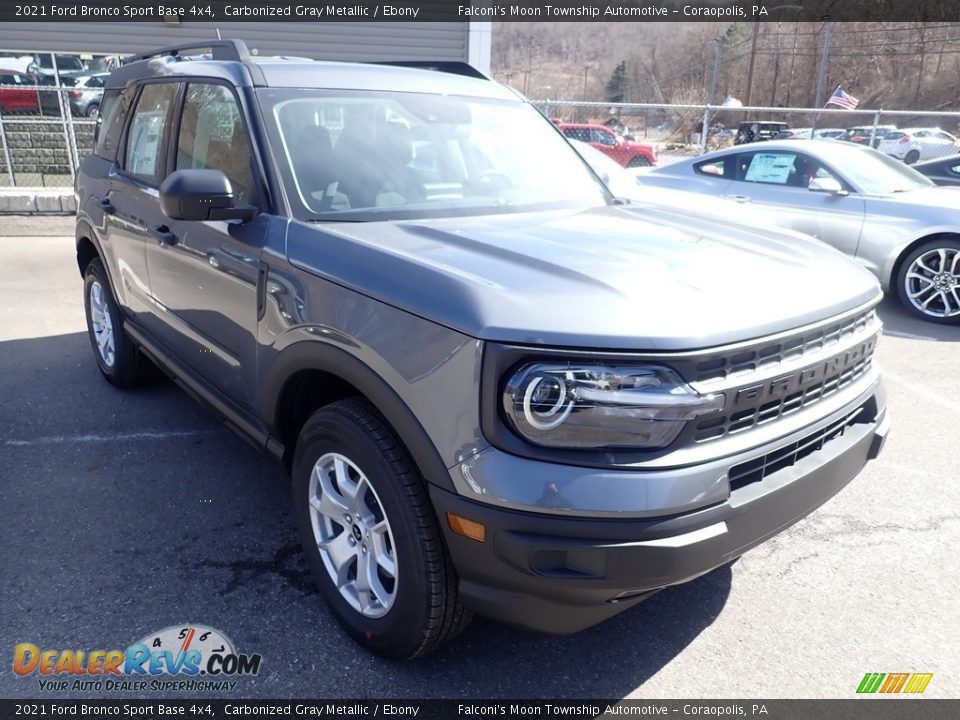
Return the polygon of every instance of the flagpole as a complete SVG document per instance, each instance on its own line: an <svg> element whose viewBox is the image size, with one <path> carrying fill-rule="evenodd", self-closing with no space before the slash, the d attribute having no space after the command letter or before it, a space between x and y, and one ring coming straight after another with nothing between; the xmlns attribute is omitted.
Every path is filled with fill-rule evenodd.
<svg viewBox="0 0 960 720"><path fill-rule="evenodd" d="M826 19L824 27L824 35L817 78L815 106L819 108L824 107L822 96L831 45L830 47L832 28L833 23ZM818 113L813 122L813 126L811 132L811 138L813 137L818 123L822 113Z"/></svg>

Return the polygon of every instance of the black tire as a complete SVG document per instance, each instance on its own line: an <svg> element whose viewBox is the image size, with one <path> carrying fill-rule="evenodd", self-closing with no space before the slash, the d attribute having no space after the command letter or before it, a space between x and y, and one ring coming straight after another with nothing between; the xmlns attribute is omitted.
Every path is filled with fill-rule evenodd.
<svg viewBox="0 0 960 720"><path fill-rule="evenodd" d="M647 167L651 166L650 162L645 156L641 155L637 155L632 158L629 162L627 166L628 168Z"/></svg>
<svg viewBox="0 0 960 720"><path fill-rule="evenodd" d="M894 280L898 296L906 309L914 316L930 322L948 325L960 325L960 310L951 316L936 313L943 313L949 309L943 296L933 298L926 313L921 307L917 307L911 299L909 294L924 290L931 285L915 278L908 278L912 267L917 260L928 253L936 253L926 265L933 270L932 274L921 270L920 274L933 278L945 270L939 266L938 250L946 250L949 256L960 252L960 238L955 236L932 240L916 248L904 257L900 263ZM932 288L928 293L917 298L921 303L933 295L940 295ZM956 295L960 297L960 284L955 284L954 288ZM953 294L949 294L951 304L955 301ZM953 263L951 258L947 270L951 270ZM960 273L960 260L956 268ZM956 282L960 283L960 277L956 277Z"/></svg>
<svg viewBox="0 0 960 720"><path fill-rule="evenodd" d="M920 155L919 151L915 150L910 150L904 158L904 162L909 165L916 163L919 159Z"/></svg>
<svg viewBox="0 0 960 720"><path fill-rule="evenodd" d="M130 388L141 384L148 374L148 363L123 330L122 316L116 303L105 271L100 258L94 258L87 266L84 276L84 303L88 332L95 359L101 372L108 381L119 388ZM113 350L112 363L101 353L93 320L91 304L91 291L95 283L101 288L104 310L109 316L113 338Z"/></svg>
<svg viewBox="0 0 960 720"><path fill-rule="evenodd" d="M100 108L98 104L94 103L87 107L86 116L92 120L96 121L99 115Z"/></svg>
<svg viewBox="0 0 960 720"><path fill-rule="evenodd" d="M298 438L293 465L293 510L302 543L315 583L341 626L351 637L374 653L393 660L410 659L427 654L456 636L468 623L473 615L458 602L457 579L423 481L399 439L372 405L362 398L348 398L321 408L308 418ZM392 605L380 617L371 617L351 605L335 584L319 550L310 508L311 476L318 461L332 453L345 457L364 475L391 530L396 576ZM360 564L353 564L354 578ZM345 523L342 533L349 533Z"/></svg>

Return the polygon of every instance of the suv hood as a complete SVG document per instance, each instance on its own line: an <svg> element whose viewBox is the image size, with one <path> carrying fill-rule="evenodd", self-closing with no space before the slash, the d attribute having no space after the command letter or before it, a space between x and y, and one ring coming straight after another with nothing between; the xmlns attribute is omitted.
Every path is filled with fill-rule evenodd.
<svg viewBox="0 0 960 720"><path fill-rule="evenodd" d="M759 337L825 319L878 298L881 292L873 275L815 239L714 218L700 219L681 210L609 207L588 210L401 222L310 224L290 222L286 248L292 265L480 339L527 344L615 349L675 350L707 347Z"/></svg>

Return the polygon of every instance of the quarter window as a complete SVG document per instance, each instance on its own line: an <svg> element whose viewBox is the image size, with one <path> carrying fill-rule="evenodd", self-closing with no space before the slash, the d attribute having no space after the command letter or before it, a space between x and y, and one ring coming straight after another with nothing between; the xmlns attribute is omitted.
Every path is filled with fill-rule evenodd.
<svg viewBox="0 0 960 720"><path fill-rule="evenodd" d="M171 83L152 83L144 86L137 103L128 133L124 164L124 169L129 173L148 180L158 181L162 157L162 140L170 106L176 86Z"/></svg>
<svg viewBox="0 0 960 720"><path fill-rule="evenodd" d="M230 181L233 188L235 201L239 204L251 203L253 185L251 167L252 152L249 139L237 101L231 91L225 86L212 84L192 83L188 85L179 132L176 165L176 169L213 169L222 171Z"/></svg>

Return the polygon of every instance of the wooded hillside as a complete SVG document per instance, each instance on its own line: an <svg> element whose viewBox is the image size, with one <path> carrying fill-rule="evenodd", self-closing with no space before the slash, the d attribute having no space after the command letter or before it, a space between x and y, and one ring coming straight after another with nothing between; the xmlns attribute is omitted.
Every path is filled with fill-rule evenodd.
<svg viewBox="0 0 960 720"><path fill-rule="evenodd" d="M722 45L716 97L718 102L730 94L745 104L802 107L815 107L818 66L827 30L827 23L601 23L497 22L493 24L492 59L493 75L534 99L546 99L681 103L702 103L708 100L718 42ZM960 110L960 23L833 23L830 29L829 55L821 104L838 84L858 98L862 108ZM752 57L754 66L751 87L747 87Z"/></svg>

